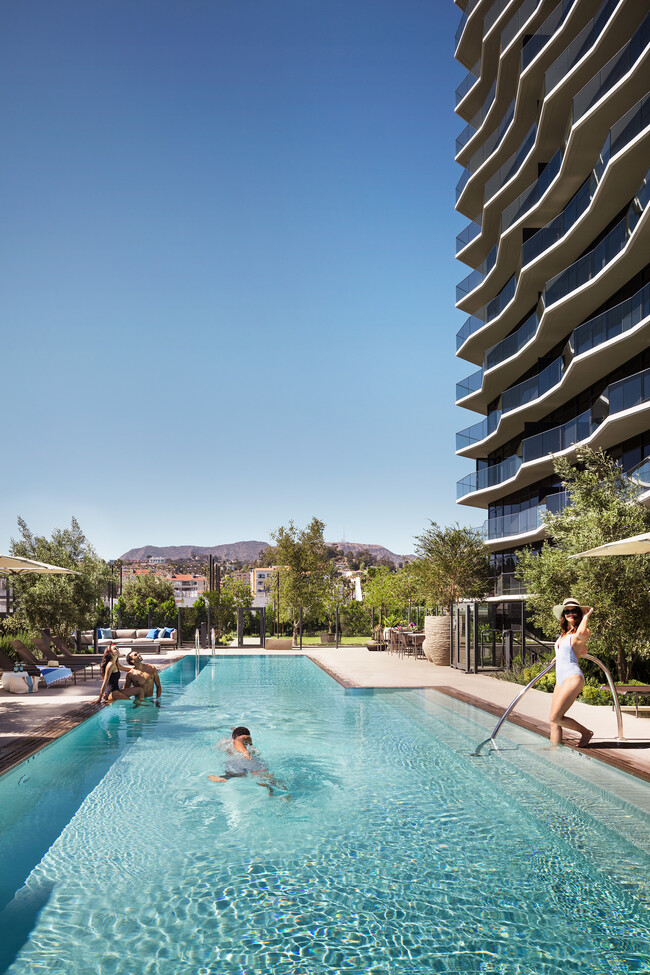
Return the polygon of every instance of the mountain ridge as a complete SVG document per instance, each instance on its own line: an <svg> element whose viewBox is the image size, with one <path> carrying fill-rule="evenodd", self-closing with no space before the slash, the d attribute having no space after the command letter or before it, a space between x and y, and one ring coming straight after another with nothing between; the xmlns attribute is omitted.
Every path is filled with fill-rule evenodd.
<svg viewBox="0 0 650 975"><path fill-rule="evenodd" d="M120 557L122 561L142 561L152 557L159 557L169 560L189 559L193 556L205 556L212 555L222 560L234 560L244 562L251 562L257 559L261 551L268 547L269 543L255 540L250 540L211 546L194 546L190 545L170 546L162 546L146 545L130 549ZM395 564L411 559L413 555L402 555L394 553L381 545L349 542L328 542L327 545L335 545L345 553L367 550L377 558L388 558Z"/></svg>

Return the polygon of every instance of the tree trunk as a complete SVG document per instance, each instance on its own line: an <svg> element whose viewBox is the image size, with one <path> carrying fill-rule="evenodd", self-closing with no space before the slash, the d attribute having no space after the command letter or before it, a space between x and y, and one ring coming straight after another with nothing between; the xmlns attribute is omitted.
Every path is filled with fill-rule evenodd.
<svg viewBox="0 0 650 975"><path fill-rule="evenodd" d="M618 658L619 679L624 683L626 683L628 679L628 669L623 647L619 645L617 654Z"/></svg>

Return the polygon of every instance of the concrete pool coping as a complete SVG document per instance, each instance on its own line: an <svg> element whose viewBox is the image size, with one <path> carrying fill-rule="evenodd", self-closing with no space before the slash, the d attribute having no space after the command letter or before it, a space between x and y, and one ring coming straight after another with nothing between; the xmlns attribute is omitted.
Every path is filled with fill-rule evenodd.
<svg viewBox="0 0 650 975"><path fill-rule="evenodd" d="M220 648L218 656L253 655L306 656L345 688L406 689L432 689L497 716L501 715L520 690L520 686L487 674L467 674L449 667L436 666L425 660L416 660L382 652L372 652L363 647L345 647L338 648L306 647L301 651L264 651L256 647ZM99 676L65 687L50 687L33 695L16 695L0 690L0 776L104 707L96 703L101 683ZM589 749L578 749L584 756L602 761L650 783L650 719L624 713L623 725L626 742L616 743L616 721L612 707L587 705L577 702L571 710L572 715L595 731ZM550 695L532 688L508 720L548 739L550 731L548 720ZM147 660L162 670L183 656L194 653L194 649L173 651L163 655L148 655Z"/></svg>

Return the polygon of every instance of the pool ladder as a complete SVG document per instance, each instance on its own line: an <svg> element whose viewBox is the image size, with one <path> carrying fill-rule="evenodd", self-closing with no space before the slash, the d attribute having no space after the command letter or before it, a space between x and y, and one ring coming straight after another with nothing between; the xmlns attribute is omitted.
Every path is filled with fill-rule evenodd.
<svg viewBox="0 0 650 975"><path fill-rule="evenodd" d="M495 739L501 727L518 703L527 692L531 688L543 677L552 670L555 665L555 657L551 662L524 687L508 707L499 720L491 736L478 746L475 755L479 754L482 747L490 741L497 751L498 749ZM622 715L620 705L611 673L605 665L596 657L586 653L581 659L589 660L598 665L605 673L613 698L614 706L616 713L618 734L616 740L621 742L626 740L623 734Z"/></svg>

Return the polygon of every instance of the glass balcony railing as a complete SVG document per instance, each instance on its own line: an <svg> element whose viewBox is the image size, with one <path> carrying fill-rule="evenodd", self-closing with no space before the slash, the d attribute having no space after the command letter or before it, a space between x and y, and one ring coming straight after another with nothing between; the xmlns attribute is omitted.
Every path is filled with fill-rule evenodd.
<svg viewBox="0 0 650 975"><path fill-rule="evenodd" d="M515 355L531 340L536 333L539 326L539 319L537 313L533 312L519 328L488 350L485 355L484 366L485 371L492 368Z"/></svg>
<svg viewBox="0 0 650 975"><path fill-rule="evenodd" d="M472 315L467 318L461 328L457 333L456 338L456 351L458 351L470 335L482 328L485 323L482 319Z"/></svg>
<svg viewBox="0 0 650 975"><path fill-rule="evenodd" d="M589 438L599 424L592 419L591 408L566 423L536 435L524 439L522 443L523 460L524 464L552 453L556 453Z"/></svg>
<svg viewBox="0 0 650 975"><path fill-rule="evenodd" d="M469 71L464 79L456 89L455 94L455 107L457 107L466 95L473 87L480 78L481 68L481 60L479 59Z"/></svg>
<svg viewBox="0 0 650 975"><path fill-rule="evenodd" d="M522 267L528 264L562 238L588 209L598 184L593 173L584 183L562 211L551 221L522 244Z"/></svg>
<svg viewBox="0 0 650 975"><path fill-rule="evenodd" d="M478 130L483 123L492 106L495 97L496 89L496 78L492 84L485 98L481 107L464 129L456 140L456 156ZM475 171L475 167L471 167L471 172Z"/></svg>
<svg viewBox="0 0 650 975"><path fill-rule="evenodd" d="M595 248L580 258L576 262L549 281L543 292L545 306L548 307L585 284L599 273L626 245L647 203L650 190L650 169L636 196L630 205L625 215Z"/></svg>
<svg viewBox="0 0 650 975"><path fill-rule="evenodd" d="M501 52L505 50L520 30L523 25L529 18L539 5L540 0L524 0L523 4L517 10L508 22L501 33Z"/></svg>
<svg viewBox="0 0 650 975"><path fill-rule="evenodd" d="M646 456L643 461L631 469L628 473L629 479L636 482L641 493L650 490L650 456Z"/></svg>
<svg viewBox="0 0 650 975"><path fill-rule="evenodd" d="M515 293L517 280L516 275L513 275L495 298L479 310L477 314L468 317L458 333L456 347L458 351L466 339L485 324L498 316L512 299Z"/></svg>
<svg viewBox="0 0 650 975"><path fill-rule="evenodd" d="M485 313L485 321L488 322L499 316L504 309L514 297L516 289L517 279L517 275L513 275L504 286L497 296L484 307Z"/></svg>
<svg viewBox="0 0 650 975"><path fill-rule="evenodd" d="M455 47L457 48L468 19L471 13L476 6L479 0L469 0L463 12L457 29L455 35Z"/></svg>
<svg viewBox="0 0 650 975"><path fill-rule="evenodd" d="M498 245L496 243L483 262L462 281L456 286L456 302L458 302L477 287L482 282L493 267L496 261Z"/></svg>
<svg viewBox="0 0 650 975"><path fill-rule="evenodd" d="M566 18L576 0L563 0L552 12L532 37L525 41L522 51L521 67L522 73L545 46L561 25Z"/></svg>
<svg viewBox="0 0 650 975"><path fill-rule="evenodd" d="M466 166L456 186L455 192L456 198L456 203L457 203L471 175L470 171Z"/></svg>
<svg viewBox="0 0 650 975"><path fill-rule="evenodd" d="M483 370L482 368L456 384L456 400L458 401L480 389L482 385Z"/></svg>
<svg viewBox="0 0 650 975"><path fill-rule="evenodd" d="M607 152L607 157L616 155L623 147L627 145L642 131L650 125L650 93L643 98L613 126L608 136L603 152Z"/></svg>
<svg viewBox="0 0 650 975"><path fill-rule="evenodd" d="M562 150L558 149L535 182L530 186L503 211L501 223L502 234L524 213L531 209L542 197L559 172L562 160Z"/></svg>
<svg viewBox="0 0 650 975"><path fill-rule="evenodd" d="M530 152L535 142L537 134L537 122L534 122L528 131L516 152L486 181L484 189L484 204L490 199L515 175Z"/></svg>
<svg viewBox="0 0 650 975"><path fill-rule="evenodd" d="M477 423L456 434L456 451L461 450L470 445L479 442L484 439L496 430L501 415L501 411L491 411L485 419Z"/></svg>
<svg viewBox="0 0 650 975"><path fill-rule="evenodd" d="M489 9L484 17L483 26L483 37L487 35L511 0L496 0Z"/></svg>
<svg viewBox="0 0 650 975"><path fill-rule="evenodd" d="M647 402L650 400L650 368L608 386L609 394L609 412L611 416Z"/></svg>
<svg viewBox="0 0 650 975"><path fill-rule="evenodd" d="M482 225L474 221L472 221L456 238L456 255L472 240L481 233Z"/></svg>
<svg viewBox="0 0 650 975"><path fill-rule="evenodd" d="M591 20L546 71L544 83L545 94L550 93L589 50L593 47L612 15L620 0L604 0L599 9Z"/></svg>
<svg viewBox="0 0 650 975"><path fill-rule="evenodd" d="M512 455L500 463L489 467L484 467L460 480L457 484L457 499L469 493L497 485L515 476L521 464L521 458L516 455Z"/></svg>
<svg viewBox="0 0 650 975"><path fill-rule="evenodd" d="M554 495L549 495L545 503L531 507L515 513L494 517L488 520L484 525L486 537L490 540L518 535L537 530L543 525L545 512L559 513L568 503L568 497L567 492L560 492Z"/></svg>
<svg viewBox="0 0 650 975"><path fill-rule="evenodd" d="M579 355L625 332L634 327L641 321L650 316L650 283L634 295L610 309L579 326L573 332L571 342L573 346L575 355Z"/></svg>
<svg viewBox="0 0 650 975"><path fill-rule="evenodd" d="M629 71L644 52L650 41L650 14L648 14L628 43L578 92L573 101L573 120L574 124L605 94Z"/></svg>
<svg viewBox="0 0 650 975"><path fill-rule="evenodd" d="M537 399L560 382L563 371L563 357L558 357L536 375L504 391L501 397L501 408L503 414L509 412Z"/></svg>

